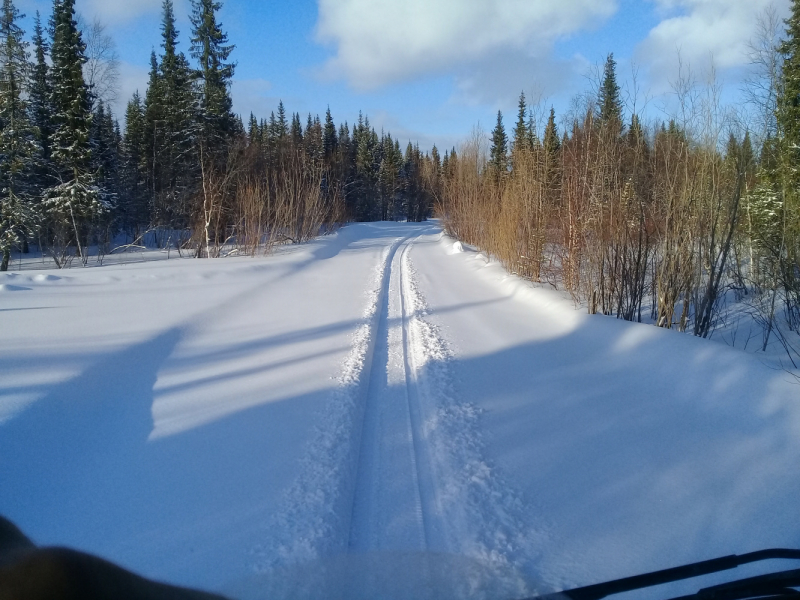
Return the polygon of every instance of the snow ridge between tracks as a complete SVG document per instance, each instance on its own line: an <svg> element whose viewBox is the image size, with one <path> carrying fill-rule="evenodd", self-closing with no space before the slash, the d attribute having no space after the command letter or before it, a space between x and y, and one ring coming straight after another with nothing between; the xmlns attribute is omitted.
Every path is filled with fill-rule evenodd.
<svg viewBox="0 0 800 600"><path fill-rule="evenodd" d="M450 368L454 355L437 327L428 320L429 308L418 286L416 274L408 254L404 252L405 296L410 305L409 312L410 347L420 399L427 417L423 426L423 435L426 439L436 481L438 509L443 520L443 551L476 559L492 568L499 578L491 583L496 597L522 596L530 592L525 582L530 579L529 571L544 532L534 524L529 508L520 495L485 457L484 442L479 423L481 411L478 407L458 400ZM475 581L478 586L487 583Z"/></svg>
<svg viewBox="0 0 800 600"><path fill-rule="evenodd" d="M333 390L309 444L298 465L299 476L284 495L282 507L264 533L271 541L255 549L254 571L264 572L276 567L309 561L346 549L356 467L364 405L363 398L369 383L364 374L370 372L375 334L383 300L383 290L392 256L402 240L398 239L383 251L381 259L375 267L361 321L353 335L351 349L341 368Z"/></svg>

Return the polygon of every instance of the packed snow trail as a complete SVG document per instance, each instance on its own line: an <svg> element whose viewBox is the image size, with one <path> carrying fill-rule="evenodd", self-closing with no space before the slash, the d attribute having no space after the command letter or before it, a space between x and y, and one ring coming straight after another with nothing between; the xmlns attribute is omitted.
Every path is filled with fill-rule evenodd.
<svg viewBox="0 0 800 600"><path fill-rule="evenodd" d="M433 545L433 536L442 526L436 522L441 516L436 507L434 484L424 436L421 411L409 343L406 278L406 255L414 242L405 239L389 256L389 277L384 286L385 299L376 335L376 349L369 376L369 384L357 471L357 479L349 541L350 551L363 552L382 550L446 550L439 544Z"/></svg>
<svg viewBox="0 0 800 600"><path fill-rule="evenodd" d="M532 541L539 535L517 493L486 463L476 407L454 400L448 367L452 357L437 329L423 318L428 309L415 281L411 257L416 240L437 238L438 229L428 226L405 226L413 232L388 242L376 267L361 324L323 417L323 424L306 450L296 482L284 496L283 506L263 530L268 542L256 546L254 568L263 575L251 586L272 597L374 597L403 579L412 598L439 597L444 586L457 597L481 597L481 590L493 597L505 590L507 597L521 596L531 589L517 572L516 561L532 559ZM335 583L328 574L333 569L341 579L346 572L351 575ZM403 572L392 573L397 565L404 565ZM286 586L283 582L303 582Z"/></svg>
<svg viewBox="0 0 800 600"><path fill-rule="evenodd" d="M0 510L40 544L67 545L103 556L150 577L249 598L513 598L771 546L800 546L797 503L800 492L800 410L796 383L746 354L703 339L579 312L563 294L519 280L474 250L443 235L436 224L379 223L351 225L306 245L283 248L271 257L163 261L54 272L0 273Z"/></svg>

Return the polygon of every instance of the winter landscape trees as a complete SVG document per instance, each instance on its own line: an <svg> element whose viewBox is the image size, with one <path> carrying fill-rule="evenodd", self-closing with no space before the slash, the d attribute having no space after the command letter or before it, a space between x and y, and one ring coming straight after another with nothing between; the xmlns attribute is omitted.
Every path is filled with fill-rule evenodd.
<svg viewBox="0 0 800 600"><path fill-rule="evenodd" d="M152 52L148 88L129 99L122 127L111 112L118 75L114 45L99 22L82 23L75 13L74 0L54 0L50 29L46 32L37 13L30 52L13 0L4 0L0 35L2 63L0 78L0 160L2 164L2 197L0 207L0 268L7 269L13 248L25 253L32 244L51 257L60 268L77 256L86 263L88 245L108 252L112 240L120 236L165 246L191 249L198 256L216 256L226 241L252 253L280 241L303 241L344 220L401 219L420 220L428 217L438 181L437 153L426 154L410 145L404 155L390 133L377 134L363 115L351 130L346 121L337 128L329 109L323 122L317 117L287 114L282 102L269 120L251 116L246 132L240 116L233 113L230 89L236 63L230 58L235 48L218 19L220 2L196 0L191 3L189 59L181 50L172 0L162 2L161 52Z"/></svg>
<svg viewBox="0 0 800 600"><path fill-rule="evenodd" d="M442 199L437 208L449 232L490 252L510 270L526 278L562 286L591 311L633 321L651 320L660 327L691 331L694 335L707 337L717 325L729 298L743 299L756 319L764 324L763 347L771 335L779 335L789 361L797 366L800 346L790 332L799 332L798 206L798 96L800 92L800 4L795 2L783 39L773 12L765 14L761 40L755 40L753 62L762 69L750 83L751 97L757 101L750 119L721 105L716 84L699 85L687 75L674 84L678 110L671 119L645 124L634 108L625 115L613 54L608 56L592 102L562 119L563 135L559 136L552 108L542 133L533 119L534 111L521 96L509 163L504 157L508 147L501 114L491 135L488 159L484 158L484 140L479 136L446 155Z"/></svg>
<svg viewBox="0 0 800 600"><path fill-rule="evenodd" d="M113 44L98 21L81 26L72 0L55 0L47 32L37 14L29 44L12 0L4 0L0 31L2 66L0 77L0 269L7 269L12 251L37 247L62 267L77 257L88 261L88 245L106 253L115 237L189 250L197 256L219 256L225 243L251 254L276 243L304 241L346 220L424 220L434 204L449 232L490 252L517 275L563 287L595 312L689 331L704 338L711 333L730 294L745 298L764 330L763 346L775 335L796 359L796 344L783 334L800 328L800 182L797 175L800 11L796 2L785 29L772 11L765 13L758 39L751 44L754 77L748 82L752 109L746 118L721 105L715 84L699 85L688 75L674 83L676 110L662 121L624 104L612 53L599 71L596 92L586 95L581 107L557 120L553 107L531 106L521 94L514 128L507 134L500 111L488 144L479 136L441 156L435 145L428 153L373 128L367 115L337 126L329 108L323 117L288 112L282 101L268 119L250 114L246 124L232 110L231 87L235 49L218 18L220 2L192 0L187 58L181 48L172 0L162 2L161 47L152 53L148 86L129 100L121 126L108 104L115 95L116 68Z"/></svg>

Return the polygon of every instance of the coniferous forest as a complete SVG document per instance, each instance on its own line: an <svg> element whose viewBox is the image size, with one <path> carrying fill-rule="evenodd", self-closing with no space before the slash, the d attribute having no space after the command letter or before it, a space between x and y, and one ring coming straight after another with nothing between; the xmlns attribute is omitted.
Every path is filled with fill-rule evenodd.
<svg viewBox="0 0 800 600"><path fill-rule="evenodd" d="M0 240L1 270L7 270L12 249L26 253L34 245L62 268L77 259L87 263L89 246L110 253L121 236L131 245L150 243L188 251L199 257L218 256L223 245L232 243L239 252L255 253L276 243L305 241L347 220L424 220L429 214L440 171L436 148L427 154L409 143L404 149L389 133L377 134L366 116L359 114L356 122L335 124L329 109L323 118L287 113L282 101L267 120L250 115L246 127L240 115L233 114L230 88L236 65L232 57L234 49L217 18L221 4L212 0L192 0L189 57L180 49L172 0L162 2L161 51L151 53L149 81L143 94L137 93L128 101L123 126L102 97L109 80L102 78L102 66L87 53L87 32L75 16L75 0L54 0L52 13L45 24L37 13L31 42L19 25L22 16L11 0L3 0L0 30L2 69L0 76Z"/></svg>
<svg viewBox="0 0 800 600"><path fill-rule="evenodd" d="M104 82L87 54L86 28L78 25L73 0L56 0L45 23L37 13L30 40L19 24L21 16L12 0L3 0L0 30L2 69L0 76L0 269L7 270L11 254L35 247L61 267L88 259L88 246L101 255L119 248L119 239L130 245L149 243L203 257L219 256L225 246L251 255L280 243L304 242L346 221L395 220L422 221L435 212L450 235L482 248L520 276L567 290L591 311L709 336L730 298L747 299L754 318L763 325L763 347L776 335L795 359L797 342L783 332L800 330L800 82L800 5L794 1L792 17L784 23L768 12L751 47L754 73L745 114L723 104L716 83L699 84L689 75L674 83L675 111L665 119L652 119L625 105L612 54L598 74L596 87L559 119L552 108L528 104L521 94L514 129L507 135L500 111L490 137L476 133L472 139L440 156L435 145L428 153L373 129L366 115L337 125L328 109L323 117L288 112L281 101L267 120L233 114L230 87L235 70L234 49L217 18L221 4L212 0L192 0L188 55L181 51L172 0L163 0L160 50L152 52L147 89L130 98L121 122L104 101Z"/></svg>

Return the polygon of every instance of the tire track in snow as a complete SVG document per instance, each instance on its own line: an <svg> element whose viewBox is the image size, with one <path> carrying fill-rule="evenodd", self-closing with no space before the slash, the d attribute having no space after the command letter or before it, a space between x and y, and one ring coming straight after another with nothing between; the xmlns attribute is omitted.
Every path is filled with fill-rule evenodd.
<svg viewBox="0 0 800 600"><path fill-rule="evenodd" d="M412 415L412 400L409 394L409 368L407 358L402 276L402 258L412 243L406 238L393 253L387 266L387 278L384 288L385 295L376 335L376 346L370 372L357 474L348 546L351 552L398 551L423 551L427 549L424 496L420 482L419 464L425 460L421 455Z"/></svg>
<svg viewBox="0 0 800 600"><path fill-rule="evenodd" d="M324 409L312 439L298 466L299 476L284 495L281 508L265 528L264 535L269 540L253 549L254 562L253 567L256 572L265 572L277 567L315 560L323 556L347 550L355 488L356 470L361 444L362 427L379 319L388 295L389 274L393 257L405 237L396 239L384 251L373 272L372 283L360 324L352 337L352 348L344 362L332 393Z"/></svg>
<svg viewBox="0 0 800 600"><path fill-rule="evenodd" d="M528 586L544 532L537 526L529 506L486 458L477 407L458 400L449 368L454 356L436 326L427 320L428 307L418 287L409 254L413 244L410 236L396 239L384 252L375 272L362 323L353 337L353 344L317 431L300 464L298 479L286 494L284 506L264 533L272 542L255 550L257 572L350 552L403 551L441 553L472 558L485 568L469 568L476 580L463 582L472 590L489 590L497 597L524 596L531 591Z"/></svg>
<svg viewBox="0 0 800 600"><path fill-rule="evenodd" d="M400 309L402 320L403 357L406 387L406 400L408 404L410 436L413 445L417 487L420 499L421 517L426 549L442 552L449 549L444 541L441 521L442 513L436 492L436 484L431 457L428 451L424 425L423 409L419 392L417 354L424 353L424 339L420 338L412 328L412 323L417 305L408 254L412 244L408 242L403 249L398 263Z"/></svg>

